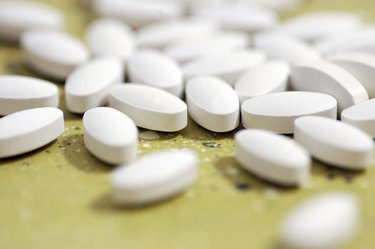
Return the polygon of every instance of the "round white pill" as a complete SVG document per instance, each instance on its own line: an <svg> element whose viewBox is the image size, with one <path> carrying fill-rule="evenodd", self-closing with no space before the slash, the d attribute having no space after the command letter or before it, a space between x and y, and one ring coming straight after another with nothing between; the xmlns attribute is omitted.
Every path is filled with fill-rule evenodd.
<svg viewBox="0 0 375 249"><path fill-rule="evenodd" d="M131 84L122 84L112 88L109 95L109 100L110 106L121 111L130 117L138 127L159 131L172 132L178 131L184 129L187 125L187 106L181 99L163 90L140 84L129 83Z"/></svg>
<svg viewBox="0 0 375 249"><path fill-rule="evenodd" d="M294 139L308 150L312 156L326 163L334 165L339 167L356 170L362 170L369 166L373 161L373 142L371 137L357 128L353 126L331 119L320 117L301 117L295 121L294 135Z"/></svg>
<svg viewBox="0 0 375 249"><path fill-rule="evenodd" d="M232 88L226 82L214 77L197 77L187 81L186 92L186 98L189 114L193 120L206 129L216 132L227 132L237 128L239 121L239 101L238 97Z"/></svg>
<svg viewBox="0 0 375 249"><path fill-rule="evenodd" d="M0 119L0 158L10 157L32 151L46 145L54 140L64 132L64 123L63 112L57 108L47 107L40 108L35 108L13 113Z"/></svg>
<svg viewBox="0 0 375 249"><path fill-rule="evenodd" d="M325 94L309 92L290 91L292 92L286 92L274 93L249 99L243 103L241 109L242 121L243 127L250 128L264 129L283 134L289 134L293 133L294 125L294 120L303 116L324 116L332 119L336 119L337 111L337 101L332 96Z"/></svg>
<svg viewBox="0 0 375 249"><path fill-rule="evenodd" d="M149 204L159 202L176 195L182 192L194 183L198 175L198 158L194 151L186 150L170 150L168 151L161 151L149 154L130 164L125 165L115 170L111 176L111 183L113 187L113 199L116 204L129 206Z"/></svg>
<svg viewBox="0 0 375 249"><path fill-rule="evenodd" d="M41 107L58 107L59 101L59 94L58 89L56 85L48 81L43 80L30 77L23 76L9 75L0 76L0 116L6 115L23 110Z"/></svg>
<svg viewBox="0 0 375 249"><path fill-rule="evenodd" d="M137 128L132 120L126 115L119 111L109 107L97 107L89 110L83 115L84 138L84 142L87 149L96 157L105 162L112 164L122 164L134 161L137 155L137 145L138 133Z"/></svg>

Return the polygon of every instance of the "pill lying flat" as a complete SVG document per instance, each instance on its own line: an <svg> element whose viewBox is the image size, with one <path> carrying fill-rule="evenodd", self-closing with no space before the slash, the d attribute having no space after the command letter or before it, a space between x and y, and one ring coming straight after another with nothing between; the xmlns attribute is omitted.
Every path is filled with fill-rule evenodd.
<svg viewBox="0 0 375 249"><path fill-rule="evenodd" d="M181 99L163 90L140 84L130 83L132 84L122 84L114 87L110 90L109 99L110 106L121 111L131 118L139 128L140 127L152 130L171 132L182 130L187 126L187 106Z"/></svg>
<svg viewBox="0 0 375 249"><path fill-rule="evenodd" d="M65 85L65 95L67 107L71 112L78 113L83 113L91 108L103 105L107 102L107 97L111 87L122 82L124 77L124 68L122 62L116 59L107 57L109 58L99 58L92 60L87 63L80 66L71 73L68 78Z"/></svg>
<svg viewBox="0 0 375 249"><path fill-rule="evenodd" d="M115 203L122 205L141 205L155 203L174 196L182 192L194 183L198 175L198 158L194 151L187 150L170 150L149 154L130 164L122 166L113 172L110 179L113 187L113 199Z"/></svg>
<svg viewBox="0 0 375 249"><path fill-rule="evenodd" d="M238 126L239 120L239 101L238 97L232 88L226 82L214 77L197 77L187 81L186 92L186 97L189 113L193 120L206 129L216 132L225 132L233 130Z"/></svg>
<svg viewBox="0 0 375 249"><path fill-rule="evenodd" d="M0 119L0 158L10 157L32 151L41 147L53 141L64 132L64 123L63 112L57 108L47 107L37 108L25 110L8 115Z"/></svg>
<svg viewBox="0 0 375 249"><path fill-rule="evenodd" d="M62 13L58 10L48 5L36 2L16 1L5 1L0 3L0 37L9 40L18 40L22 32L31 28L54 28L58 29L63 27L64 23L64 17Z"/></svg>
<svg viewBox="0 0 375 249"><path fill-rule="evenodd" d="M106 107L97 107L86 111L83 117L84 137L84 142L87 149L96 157L105 162L112 164L122 164L132 162L137 157L137 143L138 133L137 128L132 120L127 116L121 112L112 108Z"/></svg>
<svg viewBox="0 0 375 249"><path fill-rule="evenodd" d="M58 89L56 85L50 82L30 77L11 75L0 76L0 116L6 115L23 110L41 107L58 107L59 101L59 96Z"/></svg>
<svg viewBox="0 0 375 249"><path fill-rule="evenodd" d="M338 111L339 113L350 106L369 99L366 91L359 81L346 71L338 66L328 62L321 61L319 62L308 62L292 68L291 75L291 85L293 89L303 91L322 92L331 95L336 98L338 105Z"/></svg>
<svg viewBox="0 0 375 249"><path fill-rule="evenodd" d="M94 56L112 56L116 57L125 61L127 59L134 53L137 47L135 37L131 29L124 23L115 19L106 18L102 18L91 23L86 32L86 39L89 47L91 51Z"/></svg>
<svg viewBox="0 0 375 249"><path fill-rule="evenodd" d="M61 31L44 29L44 30L39 29L27 31L21 36L21 44L25 54L27 64L32 68L37 71L50 77L65 81L66 78L77 66L82 64L88 60L89 56L88 50L84 46L82 43L73 37Z"/></svg>
<svg viewBox="0 0 375 249"><path fill-rule="evenodd" d="M373 142L370 136L353 126L334 120L321 117L301 117L295 121L294 135L294 139L308 150L312 156L322 161L339 167L356 170L362 170L369 166L373 161Z"/></svg>
<svg viewBox="0 0 375 249"><path fill-rule="evenodd" d="M341 248L354 237L359 225L360 208L358 199L354 196L350 194L342 192L335 192L318 196L310 199L304 202L291 211L283 222L281 234L282 240L285 244L287 248L316 249Z"/></svg>
<svg viewBox="0 0 375 249"><path fill-rule="evenodd" d="M265 60L265 56L262 52L249 50L244 50L240 51L235 51L222 54L215 55L204 57L197 59L185 64L182 69L185 77L187 80L193 77L200 76L204 76L208 75L213 76L220 78L229 84L233 85L240 75L247 70L251 68L264 62Z"/></svg>
<svg viewBox="0 0 375 249"><path fill-rule="evenodd" d="M172 94L177 96L181 96L183 91L183 76L182 71L179 65L172 58L165 54L160 52L154 51L141 51L133 56L129 61L128 66L129 78L131 82L135 82L140 83L162 89Z"/></svg>
<svg viewBox="0 0 375 249"><path fill-rule="evenodd" d="M235 90L239 98L241 103L250 98L276 92L281 92L286 90L290 71L290 67L286 63L279 61L271 61L252 68L247 71L236 81L235 86Z"/></svg>
<svg viewBox="0 0 375 249"><path fill-rule="evenodd" d="M293 133L295 119L296 119L302 116L322 116L333 119L336 119L337 111L337 101L332 96L325 94L310 92L305 92L294 91L290 92L286 92L274 93L249 99L244 102L241 107L241 114L243 127L250 128L264 129L283 134L289 134Z"/></svg>
<svg viewBox="0 0 375 249"><path fill-rule="evenodd" d="M360 129L368 134L374 138L375 138L375 99L370 99L370 100L359 103L348 108L344 110L341 114L341 118L342 122L347 123Z"/></svg>
<svg viewBox="0 0 375 249"><path fill-rule="evenodd" d="M251 3L255 3L274 10L280 12L285 12L290 11L297 8L303 1L301 0L277 0L279 1L271 0L247 0Z"/></svg>

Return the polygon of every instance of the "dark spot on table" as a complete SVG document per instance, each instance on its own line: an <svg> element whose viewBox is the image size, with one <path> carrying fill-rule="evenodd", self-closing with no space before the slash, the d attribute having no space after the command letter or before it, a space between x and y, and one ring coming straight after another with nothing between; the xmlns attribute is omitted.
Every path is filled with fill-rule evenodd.
<svg viewBox="0 0 375 249"><path fill-rule="evenodd" d="M241 183L236 183L235 185L238 190L243 191L247 191L251 189L251 186L247 183L243 183L239 182Z"/></svg>

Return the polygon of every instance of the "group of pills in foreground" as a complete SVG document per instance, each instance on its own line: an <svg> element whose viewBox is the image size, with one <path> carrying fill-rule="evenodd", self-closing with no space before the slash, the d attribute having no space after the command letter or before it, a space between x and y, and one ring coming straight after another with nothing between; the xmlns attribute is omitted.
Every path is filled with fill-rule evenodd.
<svg viewBox="0 0 375 249"><path fill-rule="evenodd" d="M121 205L141 205L159 202L182 192L197 180L199 159L193 150L184 149L156 152L137 159L138 127L164 132L177 132L187 127L189 115L201 127L214 132L229 132L237 129L241 123L244 128L235 134L236 159L243 168L262 179L284 186L301 186L308 180L310 173L311 157L331 165L351 170L365 170L373 161L373 140L375 133L375 44L375 30L373 26L365 25L356 14L335 12L311 13L278 24L277 11L291 7L296 0L283 0L284 4L254 0L241 1L209 0L202 1L142 0L94 0L89 2L94 12L101 17L90 24L86 31L86 45L63 30L64 18L59 11L49 6L33 2L0 2L0 36L5 40L19 41L28 67L47 78L65 82L64 96L68 110L83 115L84 141L86 148L99 159L109 164L120 165L111 175L114 202ZM15 75L0 76L0 121L0 158L11 157L37 149L56 139L65 131L63 113L59 108L59 91L55 84L47 80ZM335 248L340 246L354 234L359 222L359 204L357 198L348 193L333 193L318 197L303 204L287 217L282 232L285 243L292 248ZM294 134L293 139L286 135Z"/></svg>

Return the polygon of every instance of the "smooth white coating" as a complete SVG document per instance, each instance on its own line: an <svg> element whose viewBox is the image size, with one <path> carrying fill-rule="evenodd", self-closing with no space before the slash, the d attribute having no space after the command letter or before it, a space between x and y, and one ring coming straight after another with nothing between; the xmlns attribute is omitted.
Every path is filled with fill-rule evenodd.
<svg viewBox="0 0 375 249"><path fill-rule="evenodd" d="M211 75L220 78L229 84L233 85L240 75L247 70L251 68L264 62L265 60L265 56L262 52L250 50L242 50L234 51L222 54L208 56L197 59L185 64L182 69L187 81L193 77Z"/></svg>
<svg viewBox="0 0 375 249"><path fill-rule="evenodd" d="M346 71L338 66L325 61L321 61L319 62L312 62L303 64L292 68L291 75L291 85L293 89L301 91L306 91L326 93L335 97L338 103L338 113L352 105L356 104L363 101L368 100L368 95L365 89L358 80Z"/></svg>
<svg viewBox="0 0 375 249"><path fill-rule="evenodd" d="M359 226L360 218L360 207L359 200L354 195L343 192L333 192L308 199L291 211L285 219L282 226L281 238L287 249L288 248L311 249L322 249L343 248L354 236Z"/></svg>
<svg viewBox="0 0 375 249"><path fill-rule="evenodd" d="M83 115L84 142L87 149L96 157L105 162L112 164L122 164L134 161L137 155L138 130L133 121L126 115L119 111L109 107L97 107L89 110Z"/></svg>
<svg viewBox="0 0 375 249"><path fill-rule="evenodd" d="M336 119L337 111L337 101L331 96L326 94L310 92L289 91L287 92L274 93L249 99L242 104L241 111L242 124L246 128L264 129L283 134L289 134L293 133L295 119L296 119L302 116L322 116L333 119Z"/></svg>
<svg viewBox="0 0 375 249"><path fill-rule="evenodd" d="M285 63L281 61L271 61L250 69L243 74L239 78L235 83L234 89L239 97L241 104L248 99L258 96L265 95L270 93L286 91L290 72L290 67Z"/></svg>
<svg viewBox="0 0 375 249"><path fill-rule="evenodd" d="M108 57L109 58L98 58L90 61L75 69L68 78L65 85L65 95L67 107L71 112L78 113L83 113L91 108L103 105L107 103L107 97L111 87L122 82L124 77L124 67L121 61L117 59Z"/></svg>
<svg viewBox="0 0 375 249"><path fill-rule="evenodd" d="M35 70L47 76L61 80L65 80L68 75L78 66L86 62L89 58L89 53L85 46L77 39L62 31L43 29L33 29L23 33L21 37L21 43L28 65Z"/></svg>
<svg viewBox="0 0 375 249"><path fill-rule="evenodd" d="M326 163L347 169L358 170L366 169L369 165L373 163L373 148L374 146L372 138L367 134L355 127L345 123L330 119L321 117L301 117L295 121L294 135L294 139L308 150L312 156Z"/></svg>
<svg viewBox="0 0 375 249"><path fill-rule="evenodd" d="M131 82L135 82L155 87L166 91L170 93L179 97L182 95L183 89L183 76L182 71L179 65L172 58L165 54L160 52L155 51L151 51L145 50L135 54L129 61L127 66L129 74L129 78Z"/></svg>
<svg viewBox="0 0 375 249"><path fill-rule="evenodd" d="M23 32L29 29L34 28L46 28L59 29L63 27L64 23L64 17L62 13L57 9L49 5L37 2L31 1L4 1L0 3L0 37L9 40L18 40Z"/></svg>
<svg viewBox="0 0 375 249"><path fill-rule="evenodd" d="M274 10L280 12L285 12L290 11L297 8L301 3L305 3L304 2L303 0L246 0L249 1L251 3L255 3Z"/></svg>
<svg viewBox="0 0 375 249"><path fill-rule="evenodd" d="M8 115L0 119L0 158L11 157L35 150L53 141L64 132L64 123L63 112L57 108L49 107L44 107L40 108L37 108L20 111Z"/></svg>
<svg viewBox="0 0 375 249"><path fill-rule="evenodd" d="M131 56L133 55L136 49L137 45L135 37L131 28L124 23L118 20L114 19L107 18L103 18L95 21L90 24L86 32L86 39L89 47L93 55L97 57L100 56L113 56L125 61Z"/></svg>
<svg viewBox="0 0 375 249"><path fill-rule="evenodd" d="M182 192L192 185L198 176L198 158L194 151L188 150L168 150L151 153L130 164L122 166L114 171L111 176L110 180L113 187L113 200L116 204L129 206L136 205L142 205L156 203L172 197Z"/></svg>
<svg viewBox="0 0 375 249"><path fill-rule="evenodd" d="M229 86L226 82L214 77L206 77L197 77L192 79L187 82L186 91L186 102L188 106L189 115L191 116L193 120L206 129L216 132L227 132L237 128L239 121L239 101L238 97L231 86Z"/></svg>
<svg viewBox="0 0 375 249"><path fill-rule="evenodd" d="M128 115L135 123L139 127L158 131L173 132L184 129L187 125L187 106L181 99L163 90L140 84L128 83L112 87L109 96L109 102L110 106Z"/></svg>
<svg viewBox="0 0 375 249"><path fill-rule="evenodd" d="M23 110L41 107L58 107L59 101L59 94L58 89L56 85L50 82L43 80L30 77L13 75L4 75L0 77L0 116L6 115Z"/></svg>
<svg viewBox="0 0 375 249"><path fill-rule="evenodd" d="M347 123L360 129L368 134L374 138L375 138L375 99L370 99L370 100L359 103L348 108L344 110L341 114L341 118L342 122Z"/></svg>

